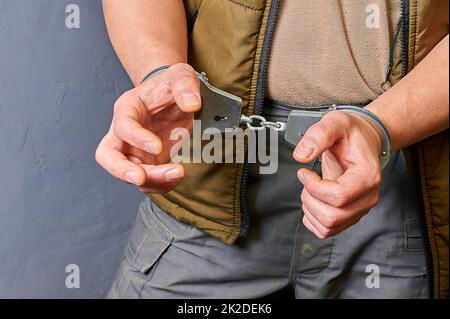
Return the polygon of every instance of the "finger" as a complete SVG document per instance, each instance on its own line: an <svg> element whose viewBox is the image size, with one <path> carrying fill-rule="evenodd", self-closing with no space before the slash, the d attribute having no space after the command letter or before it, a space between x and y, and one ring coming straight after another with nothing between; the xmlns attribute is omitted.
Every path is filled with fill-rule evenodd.
<svg viewBox="0 0 450 319"><path fill-rule="evenodd" d="M321 234L315 227L311 222L305 215L302 220L305 227L310 231L317 237L321 239L325 239L326 237Z"/></svg>
<svg viewBox="0 0 450 319"><path fill-rule="evenodd" d="M139 158L135 156L131 155L126 155L126 158L130 161L136 164L143 164L143 161Z"/></svg>
<svg viewBox="0 0 450 319"><path fill-rule="evenodd" d="M143 185L146 179L146 174L143 168L136 164L126 158L126 156L112 146L112 144L102 141L99 146L96 152L96 159L99 165L101 166L112 175L117 178L125 182L137 185Z"/></svg>
<svg viewBox="0 0 450 319"><path fill-rule="evenodd" d="M164 164L162 165L142 165L146 173L146 182L141 186L147 188L153 188L163 190L167 190L172 188L178 184L183 178L185 173L183 165L177 164Z"/></svg>
<svg viewBox="0 0 450 319"><path fill-rule="evenodd" d="M321 225L318 221L307 209L303 208L304 212L304 220L306 219L314 228L315 231L313 232L318 238L323 239L329 238L334 236L342 232L348 228L355 224L360 220L358 219L354 219L350 220L346 223L334 228L326 228L325 226Z"/></svg>
<svg viewBox="0 0 450 319"><path fill-rule="evenodd" d="M303 205L302 207L303 213L304 211L305 216L309 221L315 228L321 236L317 236L322 239L323 239L331 237L336 235L358 222L360 218L352 218L350 219L346 222L336 227L329 228L321 224L319 220Z"/></svg>
<svg viewBox="0 0 450 319"><path fill-rule="evenodd" d="M362 172L355 168L348 168L344 174L338 177L335 181L322 179L317 173L307 169L300 169L298 173L298 177L300 181L312 196L321 201L335 207L345 207L367 193L373 190L378 189L381 183L381 174L378 172Z"/></svg>
<svg viewBox="0 0 450 319"><path fill-rule="evenodd" d="M114 134L122 140L135 147L155 155L158 155L162 149L162 144L159 138L140 124L144 121L142 112L145 112L145 108L142 103L143 103L138 97L131 94L125 94L116 102L115 109L115 113L113 121L113 126Z"/></svg>
<svg viewBox="0 0 450 319"><path fill-rule="evenodd" d="M336 141L344 136L351 122L349 116L341 112L331 112L326 115L317 123L311 126L297 145L294 151L294 159L302 163L308 163L321 155L325 151L335 144Z"/></svg>
<svg viewBox="0 0 450 319"><path fill-rule="evenodd" d="M322 239L326 238L332 235L332 231L333 229L328 228L324 226L316 219L314 215L312 215L308 209L307 209L303 204L302 209L304 213L304 218L306 218L314 228L317 232L316 236L319 235L318 237Z"/></svg>
<svg viewBox="0 0 450 319"><path fill-rule="evenodd" d="M157 76L148 80L142 84L142 89L136 91L138 95L143 102L147 110L151 111L153 113L157 113L159 110L164 108L175 103L172 92L169 78L162 73L161 76Z"/></svg>
<svg viewBox="0 0 450 319"><path fill-rule="evenodd" d="M320 224L329 229L333 229L339 227L355 220L358 220L367 213L369 209L376 205L378 199L378 195L372 192L363 197L345 208L336 208L329 205L318 200L309 194L307 190L303 189L301 196L302 205L314 216Z"/></svg>
<svg viewBox="0 0 450 319"><path fill-rule="evenodd" d="M185 67L180 67L180 69L177 69L176 75L171 78L170 84L174 100L178 106L182 111L190 113L199 111L201 107L200 81L197 76L192 69Z"/></svg>
<svg viewBox="0 0 450 319"><path fill-rule="evenodd" d="M118 119L114 121L114 134L125 142L137 148L147 152L151 154L156 155L160 154L162 150L162 143L158 136L146 129L134 119L126 116L116 118Z"/></svg>
<svg viewBox="0 0 450 319"><path fill-rule="evenodd" d="M336 157L331 151L327 150L322 155L321 165L322 171L322 177L323 179L332 180L336 180L337 178L345 173L345 169L341 165Z"/></svg>

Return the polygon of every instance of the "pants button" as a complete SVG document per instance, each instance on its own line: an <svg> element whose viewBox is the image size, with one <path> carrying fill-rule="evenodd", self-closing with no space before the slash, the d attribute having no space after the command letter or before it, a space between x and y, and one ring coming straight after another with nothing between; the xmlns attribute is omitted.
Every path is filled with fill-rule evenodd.
<svg viewBox="0 0 450 319"><path fill-rule="evenodd" d="M303 244L301 250L301 255L305 257L306 258L311 258L314 253L313 247L309 244L305 243L307 244Z"/></svg>

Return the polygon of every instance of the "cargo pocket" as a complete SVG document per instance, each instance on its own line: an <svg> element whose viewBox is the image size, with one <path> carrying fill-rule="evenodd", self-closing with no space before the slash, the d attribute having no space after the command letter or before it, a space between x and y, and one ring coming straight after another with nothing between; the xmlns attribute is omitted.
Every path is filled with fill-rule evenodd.
<svg viewBox="0 0 450 319"><path fill-rule="evenodd" d="M141 206L131 235L124 254L126 259L130 265L147 277L150 276L155 265L164 253L169 248L174 238L158 223L152 215L154 212L148 212L149 206L144 202ZM150 279L146 277L146 281Z"/></svg>

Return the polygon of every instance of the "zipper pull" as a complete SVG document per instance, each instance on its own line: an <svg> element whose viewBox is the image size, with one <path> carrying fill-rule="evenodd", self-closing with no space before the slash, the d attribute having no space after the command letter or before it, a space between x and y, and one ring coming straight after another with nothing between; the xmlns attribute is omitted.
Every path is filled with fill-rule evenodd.
<svg viewBox="0 0 450 319"><path fill-rule="evenodd" d="M382 93L384 93L388 91L392 86L390 82L388 81L386 81L382 83L380 88L381 88Z"/></svg>

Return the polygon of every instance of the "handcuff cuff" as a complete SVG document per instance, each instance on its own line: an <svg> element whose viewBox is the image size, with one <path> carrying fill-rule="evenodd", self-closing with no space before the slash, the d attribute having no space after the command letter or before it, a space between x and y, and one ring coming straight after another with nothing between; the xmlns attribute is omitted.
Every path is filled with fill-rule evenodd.
<svg viewBox="0 0 450 319"><path fill-rule="evenodd" d="M320 121L327 113L334 111L340 111L357 115L361 117L373 127L377 132L381 140L381 149L380 158L381 170L386 167L390 159L392 152L392 142L391 137L387 129L383 123L376 115L361 107L349 105L337 105L323 106L312 108L296 108L291 111L286 122L277 122L267 121L262 115L253 115L247 116L242 113L242 99L239 97L217 88L211 85L205 73L198 73L196 72L201 84L200 88L202 100L202 109L196 114L195 119L201 120L202 129L206 133L223 133L229 130L237 129L242 125L246 125L248 129L255 130L272 129L284 134L284 139L289 143L296 146L309 128ZM163 66L153 71L144 78L143 82L158 73L170 67L171 66Z"/></svg>

